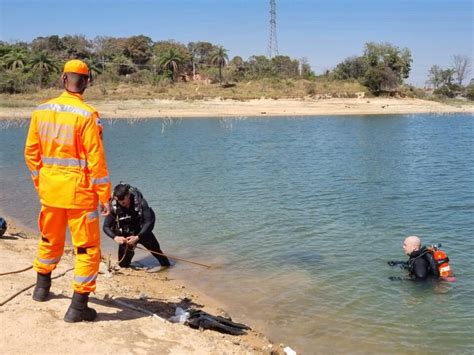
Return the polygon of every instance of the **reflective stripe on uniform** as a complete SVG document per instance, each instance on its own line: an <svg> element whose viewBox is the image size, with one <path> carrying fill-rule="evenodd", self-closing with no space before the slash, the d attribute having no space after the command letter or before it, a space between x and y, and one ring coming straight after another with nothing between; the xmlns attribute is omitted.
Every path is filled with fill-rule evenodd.
<svg viewBox="0 0 474 355"><path fill-rule="evenodd" d="M38 122L38 130L40 137L41 141L54 141L63 144L69 145L73 145L74 141L74 127L69 124L49 122Z"/></svg>
<svg viewBox="0 0 474 355"><path fill-rule="evenodd" d="M95 275L87 276L81 276L75 275L74 277L74 281L77 283L86 283L91 282L96 280L97 276L97 274L93 274Z"/></svg>
<svg viewBox="0 0 474 355"><path fill-rule="evenodd" d="M58 257L50 259L46 259L37 257L37 260L43 264L48 265L56 264L60 261L61 257Z"/></svg>
<svg viewBox="0 0 474 355"><path fill-rule="evenodd" d="M61 166L83 167L87 167L87 161L82 159L70 158L56 158L41 156L42 162L45 164Z"/></svg>
<svg viewBox="0 0 474 355"><path fill-rule="evenodd" d="M49 110L57 112L68 113L72 113L79 114L86 117L91 117L92 113L84 109L64 104L51 103L49 104L44 104L37 107L37 110Z"/></svg>
<svg viewBox="0 0 474 355"><path fill-rule="evenodd" d="M109 176L107 176L100 178L96 178L92 179L92 184L99 184L106 183L110 182L110 180Z"/></svg>
<svg viewBox="0 0 474 355"><path fill-rule="evenodd" d="M37 170L31 170L30 172L32 176L37 177L39 175L39 171Z"/></svg>
<svg viewBox="0 0 474 355"><path fill-rule="evenodd" d="M88 216L87 216L89 220L91 220L98 217L99 215L97 210L95 211L94 211L88 214Z"/></svg>

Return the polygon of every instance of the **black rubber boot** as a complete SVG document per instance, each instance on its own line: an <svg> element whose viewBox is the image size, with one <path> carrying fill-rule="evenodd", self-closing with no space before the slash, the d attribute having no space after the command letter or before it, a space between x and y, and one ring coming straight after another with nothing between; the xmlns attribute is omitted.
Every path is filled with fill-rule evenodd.
<svg viewBox="0 0 474 355"><path fill-rule="evenodd" d="M84 321L93 321L97 316L97 312L93 309L87 306L88 301L89 293L81 294L75 291L73 295L71 303L65 315L64 320L65 322L72 323Z"/></svg>
<svg viewBox="0 0 474 355"><path fill-rule="evenodd" d="M33 292L33 297L32 295L33 300L40 302L42 302L46 301L49 294L49 292L51 285L51 273L45 274L43 274L37 273L37 279L36 286Z"/></svg>

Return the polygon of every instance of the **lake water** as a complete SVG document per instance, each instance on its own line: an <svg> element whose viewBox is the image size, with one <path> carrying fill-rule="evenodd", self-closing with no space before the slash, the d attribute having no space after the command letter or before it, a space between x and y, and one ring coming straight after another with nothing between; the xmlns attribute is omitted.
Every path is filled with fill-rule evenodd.
<svg viewBox="0 0 474 355"><path fill-rule="evenodd" d="M214 265L208 269L180 262L170 272L171 277L183 278L211 296L227 304L227 310L235 320L249 323L277 342L282 342L303 353L474 353L474 121L472 115L399 115L338 117L156 120L132 121L105 121L105 142L112 180L129 182L141 190L157 214L157 235L166 253ZM22 155L27 127L0 122L0 210L34 229L39 206ZM419 234L425 244L442 242L457 277L457 283L419 283L388 280L390 276L403 276L404 271L387 266L387 260L405 260L401 247L404 235ZM104 237L105 249L116 250ZM146 256L144 262L153 263L154 259Z"/></svg>

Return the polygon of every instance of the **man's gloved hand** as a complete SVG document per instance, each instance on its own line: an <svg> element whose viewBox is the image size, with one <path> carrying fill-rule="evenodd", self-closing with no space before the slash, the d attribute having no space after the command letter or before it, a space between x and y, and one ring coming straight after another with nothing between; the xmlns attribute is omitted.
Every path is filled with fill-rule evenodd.
<svg viewBox="0 0 474 355"><path fill-rule="evenodd" d="M131 236L126 238L127 242L127 244L131 246L135 246L138 242L139 241L139 237L137 236Z"/></svg>
<svg viewBox="0 0 474 355"><path fill-rule="evenodd" d="M126 244L128 243L127 238L126 238L122 236L116 236L115 235L114 240L117 244Z"/></svg>

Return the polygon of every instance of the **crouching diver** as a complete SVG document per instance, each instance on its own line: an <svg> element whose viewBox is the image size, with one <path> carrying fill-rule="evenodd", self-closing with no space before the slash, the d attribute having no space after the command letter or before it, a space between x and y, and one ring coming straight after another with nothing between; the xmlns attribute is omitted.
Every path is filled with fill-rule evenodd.
<svg viewBox="0 0 474 355"><path fill-rule="evenodd" d="M152 231L155 223L155 216L154 212L138 189L127 184L121 183L113 189L113 197L110 203L110 213L105 219L103 225L103 232L119 244L118 251L119 267L129 267L134 255L134 249L137 243L141 244L149 250L158 253L163 254L159 244L155 236ZM170 262L166 256L153 253L151 254L160 262L161 267L149 269L149 273L159 271L170 266Z"/></svg>
<svg viewBox="0 0 474 355"><path fill-rule="evenodd" d="M408 261L390 261L387 263L391 266L399 266L400 268L408 270L408 280L425 280L429 278L440 279L448 281L456 281L449 265L449 259L444 251L440 250L441 245L440 244L428 247L426 246L421 246L421 239L416 236L409 236L404 240L403 247L405 254L409 256ZM390 277L391 280L400 280L400 277Z"/></svg>

